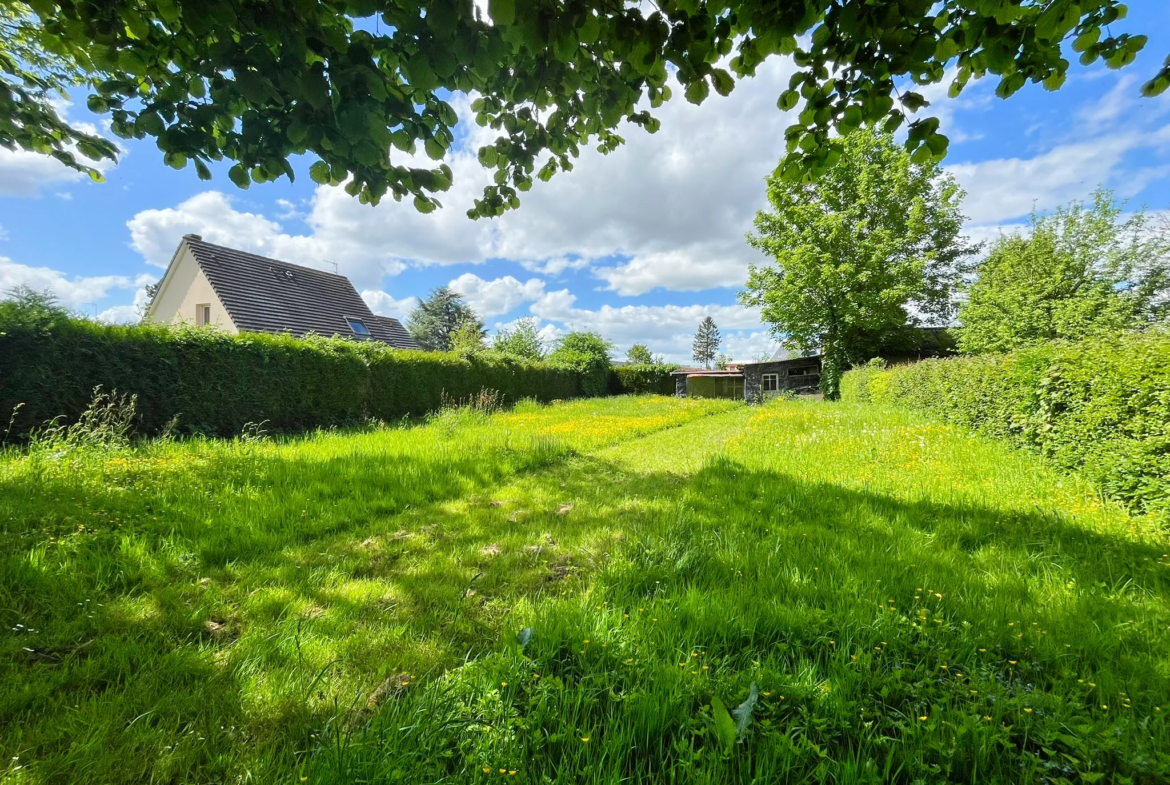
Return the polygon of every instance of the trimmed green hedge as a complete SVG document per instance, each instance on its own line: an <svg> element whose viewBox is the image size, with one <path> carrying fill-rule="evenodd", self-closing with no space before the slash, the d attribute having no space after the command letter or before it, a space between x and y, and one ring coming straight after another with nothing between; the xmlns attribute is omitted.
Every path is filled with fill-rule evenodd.
<svg viewBox="0 0 1170 785"><path fill-rule="evenodd" d="M614 394L648 394L675 395L675 382L670 373L677 369L678 365L646 364L613 367L611 374L610 392Z"/></svg>
<svg viewBox="0 0 1170 785"><path fill-rule="evenodd" d="M369 417L389 420L439 409L444 397L463 400L486 388L499 391L508 402L530 397L542 401L575 397L581 386L579 375L570 369L500 357L463 359L449 354L395 350L380 344L259 334L230 335L209 330L155 326L107 326L79 320L60 319L44 325L0 324L0 428L5 427L19 403L10 436L18 439L59 414L72 421L88 406L95 386L138 395L139 433L158 435L177 414L179 432L224 436L237 434L245 424L265 421L269 430L288 431L353 422Z"/></svg>
<svg viewBox="0 0 1170 785"><path fill-rule="evenodd" d="M1170 514L1170 333L1154 332L1072 343L1046 344L1005 354L930 360L885 370L867 367L847 373L842 385L843 398L906 405L931 411L945 419L1039 452L1062 468L1080 470L1099 484L1104 492L1136 510Z"/></svg>

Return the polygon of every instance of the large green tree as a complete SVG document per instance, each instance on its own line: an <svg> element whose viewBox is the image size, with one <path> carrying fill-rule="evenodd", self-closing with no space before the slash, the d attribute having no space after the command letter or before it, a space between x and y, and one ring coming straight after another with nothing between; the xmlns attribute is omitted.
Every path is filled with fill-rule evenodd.
<svg viewBox="0 0 1170 785"><path fill-rule="evenodd" d="M998 79L997 94L1006 98L1030 81L1055 90L1065 81L1074 51L1085 65L1101 58L1112 68L1130 64L1147 40L1113 26L1125 15L1120 0L663 0L649 5L631 0L490 0L487 16L466 0L0 0L0 146L38 150L86 170L74 153L113 158L115 146L65 123L46 96L78 78L89 86L89 108L110 115L112 133L125 138L154 138L168 164L209 178L209 161L232 160L229 176L239 187L293 175L289 157L308 152L320 159L309 169L314 181L341 184L364 201L408 197L423 212L440 205L434 195L451 186L449 166L413 167L400 153L421 149L436 162L448 155L457 118L449 100L452 92L475 93L476 121L500 132L496 141L479 149L479 160L497 174L470 214L491 217L519 204L518 192L571 166L583 145L611 149L622 142L616 131L624 120L655 131L653 109L669 98L668 73L676 77L688 101L699 104L713 91L725 95L769 57L791 55L798 69L778 103L783 110L804 106L788 132L784 176L801 180L829 169L842 151L836 132L879 123L892 130L928 104L914 86L938 83L953 65L952 95L986 74ZM923 160L942 157L948 144L935 118L923 117L909 123L908 145ZM1170 64L1148 81L1143 92L1155 95L1170 86Z"/></svg>
<svg viewBox="0 0 1170 785"><path fill-rule="evenodd" d="M909 328L922 321L943 322L953 311L953 292L966 271L972 248L962 236L961 188L932 161L918 162L888 134L861 130L846 136L842 158L824 176L811 183L792 182L777 174L768 179L770 210L758 212L749 242L773 258L771 265L753 266L740 302L760 308L774 335L790 349L823 351L822 388L827 397L836 398L840 373L848 363L866 359L892 341L901 340Z"/></svg>
<svg viewBox="0 0 1170 785"><path fill-rule="evenodd" d="M654 364L654 358L648 347L645 344L637 343L631 346L627 353L627 360L630 364L639 365L647 365Z"/></svg>
<svg viewBox="0 0 1170 785"><path fill-rule="evenodd" d="M611 370L611 354L614 348L612 343L595 332L573 331L561 337L548 358L550 363L572 369L581 375L581 393L587 396L594 397L606 394Z"/></svg>
<svg viewBox="0 0 1170 785"><path fill-rule="evenodd" d="M1030 232L1001 236L992 246L975 279L965 290L965 300L960 309L959 348L968 353L1006 351L1033 343L1053 339L1079 339L1093 335L1134 329L1164 320L1170 307L1170 238L1165 225L1152 220L1143 210L1125 218L1122 206L1108 190L1098 190L1089 206L1077 200L1049 215L1032 215Z"/></svg>
<svg viewBox="0 0 1170 785"><path fill-rule="evenodd" d="M536 361L543 359L545 352L545 346L537 328L538 322L534 317L527 317L518 320L512 328L499 329L491 347L501 353L509 356Z"/></svg>
<svg viewBox="0 0 1170 785"><path fill-rule="evenodd" d="M415 307L408 316L406 326L415 341L424 349L434 351L452 351L456 334L467 324L481 339L485 332L483 322L458 293L444 285L433 290L429 296ZM467 344L468 333L464 332L463 345Z"/></svg>

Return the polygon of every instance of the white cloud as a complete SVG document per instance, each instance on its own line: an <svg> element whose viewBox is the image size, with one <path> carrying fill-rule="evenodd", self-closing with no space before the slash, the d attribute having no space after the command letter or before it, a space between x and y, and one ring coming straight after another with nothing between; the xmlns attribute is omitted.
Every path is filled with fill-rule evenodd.
<svg viewBox="0 0 1170 785"><path fill-rule="evenodd" d="M1127 154L1137 149L1163 146L1165 142L1160 134L1117 133L1106 138L1061 145L1032 158L1007 158L947 166L968 194L963 206L972 224L999 224L1028 215L1033 209L1048 210L1071 200L1087 196L1100 184L1110 184L1118 173ZM1122 190L1122 195L1136 192L1131 178Z"/></svg>
<svg viewBox="0 0 1170 785"><path fill-rule="evenodd" d="M597 267L593 269L594 275L608 283L607 289L626 296L638 295L660 287L681 291L696 291L719 287L740 287L747 281L747 265L752 261L765 262L762 257L754 259L744 249L751 251L744 238L740 237L738 242L696 243L690 247L661 252L636 255L626 263L611 267Z"/></svg>
<svg viewBox="0 0 1170 785"><path fill-rule="evenodd" d="M146 312L149 302L149 298L144 288L140 286L135 293L133 304L114 306L105 310L98 314L97 320L108 323L129 324L140 322Z"/></svg>
<svg viewBox="0 0 1170 785"><path fill-rule="evenodd" d="M765 330L741 331L725 334L720 351L734 360L741 361L756 360L764 356L771 357L781 345Z"/></svg>
<svg viewBox="0 0 1170 785"><path fill-rule="evenodd" d="M411 296L397 300L383 290L361 290L361 297L375 314L403 319L418 305L418 298Z"/></svg>
<svg viewBox="0 0 1170 785"><path fill-rule="evenodd" d="M545 260L538 260L524 259L518 260L525 269L549 276L558 276L566 270L578 270L588 266L590 262L586 258L563 256L558 256Z"/></svg>
<svg viewBox="0 0 1170 785"><path fill-rule="evenodd" d="M44 155L23 150L11 150L0 148L0 195L27 197L38 195L42 189L78 181L87 178L84 174L68 168L55 159Z"/></svg>
<svg viewBox="0 0 1170 785"><path fill-rule="evenodd" d="M33 267L17 263L6 257L0 257L0 295L22 285L37 291L50 290L62 305L68 308L77 308L82 305L97 302L116 290L138 289L156 280L154 276L142 275L135 278L117 275L108 276L70 277L59 271L44 267Z"/></svg>
<svg viewBox="0 0 1170 785"><path fill-rule="evenodd" d="M591 265L612 290L633 295L659 287L680 291L743 283L748 263L762 258L742 240L757 210L765 204L764 180L784 151L783 132L791 119L774 106L793 69L789 61L776 59L761 67L757 76L740 82L728 98L712 97L697 108L679 97L656 111L663 127L654 136L634 127L623 129L628 143L609 155L586 149L573 172L560 174L524 195L521 208L494 220L470 221L465 213L492 178L476 161L476 148L495 139L495 131L474 126L466 97L452 99L468 132L467 142L447 159L455 174L452 190L439 196L445 207L428 215L419 214L408 201L365 206L339 188L319 186L305 219L312 233L292 236L268 217L235 209L223 194L206 192L170 209L144 211L131 222L135 245L152 264L166 265L183 232L198 232L210 240L305 263L329 259L361 285L374 287L383 274L395 274L405 264L460 264L506 259L548 276ZM424 156L395 156L406 165L429 165Z"/></svg>
<svg viewBox="0 0 1170 785"><path fill-rule="evenodd" d="M614 342L622 357L632 343L646 343L653 354L663 354L669 362L689 362L691 342L701 319L710 315L725 334L740 331L759 331L762 326L758 310L737 305L664 305L660 306L630 305L617 307L604 305L595 310L576 308L576 297L566 289L546 293L530 307L531 312L543 319L563 325L568 329L595 332Z"/></svg>
<svg viewBox="0 0 1170 785"><path fill-rule="evenodd" d="M198 194L172 208L146 210L139 213L127 223L131 233L132 246L141 253L149 264L166 268L184 233L200 234L206 241L330 271L333 263L358 286L380 285L383 275L399 273L404 266L391 255L351 233L354 227L336 224L325 231L320 228L311 235L294 235L284 232L281 225L261 214L237 210L231 198L220 192L210 191Z"/></svg>
<svg viewBox="0 0 1170 785"><path fill-rule="evenodd" d="M50 156L21 149L11 150L0 147L0 195L24 197L36 196L44 189L64 184L88 180L89 175L70 168ZM83 156L72 146L67 146L79 162L89 166L104 174L116 166L116 162L106 159L95 161ZM93 124L82 122L72 122L73 127L91 135L99 135L98 130ZM67 113L70 105L66 102L54 101L59 116L68 121ZM126 149L119 147L119 157L126 155ZM71 195L58 193L61 198L70 199Z"/></svg>
<svg viewBox="0 0 1170 785"><path fill-rule="evenodd" d="M488 317L506 314L524 302L529 302L539 299L544 293L544 281L534 278L522 283L511 275L488 281L470 273L466 273L448 283L451 289L463 295L469 304L480 316Z"/></svg>

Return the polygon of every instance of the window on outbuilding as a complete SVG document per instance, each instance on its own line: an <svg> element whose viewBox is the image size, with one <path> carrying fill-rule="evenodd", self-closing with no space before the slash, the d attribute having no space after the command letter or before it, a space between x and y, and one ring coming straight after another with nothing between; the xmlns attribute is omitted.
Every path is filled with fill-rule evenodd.
<svg viewBox="0 0 1170 785"><path fill-rule="evenodd" d="M346 317L346 320L354 334L361 336L368 337L371 335L370 331L361 319Z"/></svg>
<svg viewBox="0 0 1170 785"><path fill-rule="evenodd" d="M779 375L775 373L771 373L769 374L763 374L762 378L763 390L765 392L779 391Z"/></svg>

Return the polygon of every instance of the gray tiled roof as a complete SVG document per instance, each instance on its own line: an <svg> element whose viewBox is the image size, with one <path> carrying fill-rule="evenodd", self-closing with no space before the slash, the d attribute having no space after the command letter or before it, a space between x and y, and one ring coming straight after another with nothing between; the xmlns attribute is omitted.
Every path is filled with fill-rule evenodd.
<svg viewBox="0 0 1170 785"><path fill-rule="evenodd" d="M363 340L371 339L355 335L346 321L347 317L360 319L370 331L372 338L398 348L420 348L398 320L373 314L349 280L344 276L288 263L208 243L187 235L184 240L235 324L240 330L275 333L286 332L298 337L309 333Z"/></svg>

